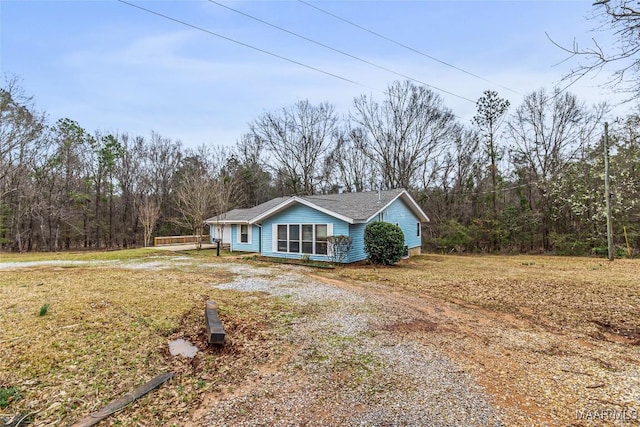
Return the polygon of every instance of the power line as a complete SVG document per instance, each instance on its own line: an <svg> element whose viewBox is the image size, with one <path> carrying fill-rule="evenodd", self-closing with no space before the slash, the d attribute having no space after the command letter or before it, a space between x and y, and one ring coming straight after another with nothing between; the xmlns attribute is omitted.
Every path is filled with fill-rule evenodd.
<svg viewBox="0 0 640 427"><path fill-rule="evenodd" d="M210 0L208 1L214 4L271 27L309 42L330 50L369 65L412 81L439 91L475 104L477 102L468 98L424 82L367 60L338 49L323 43L317 41L274 24L223 4L214 0Z"/></svg>
<svg viewBox="0 0 640 427"><path fill-rule="evenodd" d="M360 29L373 35L418 54L456 70L481 80L492 84L519 95L524 96L523 94L515 90L485 78L474 73L425 53L374 31L358 24L341 17L333 13L312 4L304 0L298 0L300 3L317 10L343 22Z"/></svg>
<svg viewBox="0 0 640 427"><path fill-rule="evenodd" d="M297 61L274 53L225 36L186 22L135 4L122 0L116 0L122 3L149 13L166 19L189 27L203 32L208 34L243 46L268 55L303 67L341 80L350 83L363 87L367 87L366 85L350 79L341 76Z"/></svg>

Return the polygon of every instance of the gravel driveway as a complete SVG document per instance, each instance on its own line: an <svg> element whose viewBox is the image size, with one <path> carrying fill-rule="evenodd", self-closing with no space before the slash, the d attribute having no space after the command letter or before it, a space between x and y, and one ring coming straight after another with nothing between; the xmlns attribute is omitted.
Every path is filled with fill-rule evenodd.
<svg viewBox="0 0 640 427"><path fill-rule="evenodd" d="M235 281L217 286L222 289L269 292L275 298L285 298L293 302L302 315L294 317L283 339L287 349L281 359L274 365L260 367L249 376L245 384L221 396L210 396L193 425L220 426L338 426L501 426L500 417L481 387L475 384L469 375L434 347L414 337L438 333L437 325L407 309L395 305L391 306L379 296L331 285L311 277L298 267L284 266L254 269L232 264L231 271L238 275Z"/></svg>

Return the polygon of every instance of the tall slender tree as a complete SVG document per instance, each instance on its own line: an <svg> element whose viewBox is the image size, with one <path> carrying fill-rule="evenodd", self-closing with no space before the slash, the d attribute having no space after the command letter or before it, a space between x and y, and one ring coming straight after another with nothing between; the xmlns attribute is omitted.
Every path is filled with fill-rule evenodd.
<svg viewBox="0 0 640 427"><path fill-rule="evenodd" d="M490 163L489 168L491 179L492 212L494 221L497 217L498 210L497 205L498 176L499 174L498 167L498 161L502 158L503 150L497 143L498 131L504 119L510 105L509 101L499 97L497 92L490 90L486 90L483 95L477 102L477 114L473 117L472 121L478 128L483 139L485 151Z"/></svg>

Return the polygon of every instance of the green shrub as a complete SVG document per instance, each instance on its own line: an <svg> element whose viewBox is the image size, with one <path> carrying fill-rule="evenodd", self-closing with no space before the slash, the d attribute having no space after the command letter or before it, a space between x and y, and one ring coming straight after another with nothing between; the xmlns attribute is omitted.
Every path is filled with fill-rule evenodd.
<svg viewBox="0 0 640 427"><path fill-rule="evenodd" d="M399 226L384 222L374 222L367 225L365 229L364 240L365 250L370 261L375 264L390 265L394 264L404 256L404 236L402 231Z"/></svg>

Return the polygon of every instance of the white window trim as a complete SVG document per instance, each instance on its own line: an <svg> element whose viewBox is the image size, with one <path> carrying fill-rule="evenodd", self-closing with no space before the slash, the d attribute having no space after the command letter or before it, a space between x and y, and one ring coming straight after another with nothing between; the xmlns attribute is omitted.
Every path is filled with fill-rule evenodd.
<svg viewBox="0 0 640 427"><path fill-rule="evenodd" d="M417 222L417 236L415 237L422 237L421 234L422 236L421 227L421 222Z"/></svg>
<svg viewBox="0 0 640 427"><path fill-rule="evenodd" d="M244 245L248 245L252 243L252 229L254 227L250 224L237 224L236 229L237 230L236 235L236 243ZM247 227L247 242L242 242L241 239L241 227L244 225L248 226Z"/></svg>
<svg viewBox="0 0 640 427"><path fill-rule="evenodd" d="M272 223L272 252L276 253L285 254L313 255L318 256L330 256L330 249L327 243L327 254L316 254L316 225L325 225L327 228L327 237L333 236L333 223ZM290 243L289 234L291 225L296 225L300 226L300 241L299 239L300 247L300 252L278 251L278 226L286 226L287 234L287 249ZM302 236L302 225L312 225L312 247L313 251L311 254L302 252L302 245L303 241Z"/></svg>

